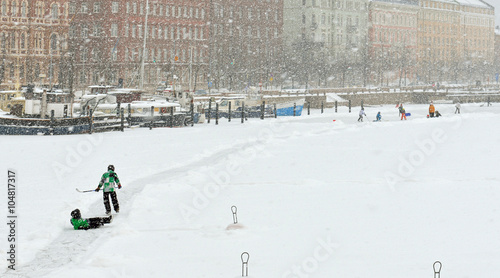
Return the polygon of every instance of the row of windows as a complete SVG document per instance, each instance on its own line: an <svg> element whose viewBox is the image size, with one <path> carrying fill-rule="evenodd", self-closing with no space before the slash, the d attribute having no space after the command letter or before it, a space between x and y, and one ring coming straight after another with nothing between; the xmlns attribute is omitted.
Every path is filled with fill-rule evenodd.
<svg viewBox="0 0 500 278"><path fill-rule="evenodd" d="M18 4L18 1L13 1L9 3L7 0L2 0L0 8L0 12L1 16L24 17L28 17L29 7L27 1L22 1L21 4ZM37 1L35 5L35 17L40 18L46 18L45 9L45 3L42 1ZM53 3L50 7L50 19L57 19L62 16L65 16L66 12L60 13L60 8L57 3ZM63 10L66 10L66 6L63 4Z"/></svg>
<svg viewBox="0 0 500 278"><path fill-rule="evenodd" d="M352 16L346 16L345 19L343 15L338 15L337 20L338 21L335 21L335 17L332 13L328 18L328 25L330 25L333 27L338 26L336 27L341 27L344 25L344 21L346 26L359 26L360 21L359 16L355 16L353 21ZM327 18L325 14L321 14L320 21L319 25L323 25L323 26L327 24ZM311 24L313 25L317 25L316 15L312 13L311 18ZM302 23L307 25L307 21L306 16L304 13L302 16Z"/></svg>
<svg viewBox="0 0 500 278"><path fill-rule="evenodd" d="M175 39L192 40L190 39L199 40L204 40L204 28L200 27L183 27L179 26L175 27L148 25L148 38L155 39L173 40ZM70 37L77 37L78 33L78 28L80 28L80 35L82 38L86 38L90 36L97 37L106 36L100 24L98 23L92 25L91 30L87 24L77 25L71 25L69 29ZM131 24L127 23L122 30L123 37L143 38L144 32L142 25ZM111 24L110 37L119 37L119 31L118 24L115 23Z"/></svg>
<svg viewBox="0 0 500 278"><path fill-rule="evenodd" d="M374 32L374 41L376 42L387 43L401 43L407 45L414 45L416 44L417 36L415 31L413 32L406 31L400 30L379 30L378 32Z"/></svg>
<svg viewBox="0 0 500 278"><path fill-rule="evenodd" d="M431 50L424 50L420 51L420 57L427 58L425 59L429 59L431 58L436 59L436 57L443 59L451 58L455 58L457 55L456 51L452 49L435 49ZM475 51L467 53L466 55L470 55L472 57L486 57L492 54L487 51L483 50L479 51Z"/></svg>
<svg viewBox="0 0 500 278"><path fill-rule="evenodd" d="M191 59L191 54L190 49L171 49L150 48L145 50L145 61L158 63L163 62L175 62L175 56L179 58L178 63L184 63L189 62L188 59ZM89 61L89 58L94 62L102 60L103 53L96 49L90 49L90 58L88 49L83 49L80 52L80 60L83 62ZM125 48L124 52L125 62L133 62L131 61L139 62L141 59L143 51L141 48ZM192 58L194 62L202 61L203 58L206 57L206 49L201 49L193 48ZM115 49L111 51L111 61L117 61L119 54L119 49Z"/></svg>
<svg viewBox="0 0 500 278"><path fill-rule="evenodd" d="M150 25L148 28L148 38L154 39L173 40L205 40L204 27L185 27L179 26L173 27L154 25ZM223 36L225 35L241 37L245 35L248 37L255 37L259 38L263 37L269 39L272 33L275 39L279 36L278 28L268 28L262 31L249 26L245 29L241 26L236 26L234 29L232 25L224 26L225 25L217 24L213 24L213 36ZM71 25L69 31L70 37L75 37L79 34L83 39L92 36L96 37L107 36L103 33L103 29L99 23L97 23L92 26L92 30L89 30L89 26L85 24L79 25ZM144 31L142 25L130 24L127 23L122 30L123 30L123 37L143 38ZM110 33L111 37L119 37L119 31L118 24L112 23ZM80 32L78 33L78 28L80 28Z"/></svg>
<svg viewBox="0 0 500 278"><path fill-rule="evenodd" d="M12 32L8 33L3 31L0 35L0 48L4 53L8 49L19 49L23 50L32 47L39 50L43 49L44 38L44 34L41 32L33 32L33 46L29 45L27 33L23 32L19 33L20 32ZM51 50L57 50L60 46L59 41L58 34L55 33L50 36L50 46L49 46Z"/></svg>
<svg viewBox="0 0 500 278"><path fill-rule="evenodd" d="M272 33L275 39L279 36L278 28L267 28L261 32L261 29L255 28L248 26L245 28L242 26L236 26L234 29L232 25L225 27L221 24L214 24L213 31L213 36L224 36L224 35L240 37L246 36L252 38L252 37L270 39Z"/></svg>
<svg viewBox="0 0 500 278"><path fill-rule="evenodd" d="M448 3L436 2L422 1L422 6L425 7L438 9L442 9L458 11L461 10L466 12L482 14L494 14L494 10L490 8L485 8L473 7L465 6L453 5Z"/></svg>
<svg viewBox="0 0 500 278"><path fill-rule="evenodd" d="M367 8L367 3L363 3L358 1L340 0L299 0L297 1L302 1L302 5L304 6L308 6L309 4L313 7L322 8L333 8L349 10L357 11L366 10Z"/></svg>
<svg viewBox="0 0 500 278"><path fill-rule="evenodd" d="M264 11L257 9L253 9L252 7L248 7L245 12L246 12L246 17L250 20L255 20L253 19L259 20L264 19L267 21L269 21L272 15L274 17L274 21L278 22L279 18L278 10L275 10L274 13L269 9ZM225 16L231 19L236 18L242 19L244 16L243 8L240 5L235 12L232 6L226 8L222 6L215 5L213 9L214 15L215 17L224 18Z"/></svg>
<svg viewBox="0 0 500 278"><path fill-rule="evenodd" d="M380 24L389 24L395 26L415 26L416 24L416 18L413 16L397 14L389 14L381 12L376 12L372 15L374 16L373 23Z"/></svg>
<svg viewBox="0 0 500 278"><path fill-rule="evenodd" d="M165 5L154 3L149 5L149 15L154 16L160 16L180 18L180 17L187 18L198 18L205 19L205 9L203 8L183 6L175 6ZM102 12L102 2L94 2L91 6L86 2L81 3L78 9L77 3L71 2L69 9L69 13L72 14L80 13L85 14L90 13L97 14ZM127 2L125 6L125 14L135 14L146 15L146 10L145 3L141 2L139 4L135 2L131 3ZM119 2L111 2L111 13L120 13L120 7Z"/></svg>

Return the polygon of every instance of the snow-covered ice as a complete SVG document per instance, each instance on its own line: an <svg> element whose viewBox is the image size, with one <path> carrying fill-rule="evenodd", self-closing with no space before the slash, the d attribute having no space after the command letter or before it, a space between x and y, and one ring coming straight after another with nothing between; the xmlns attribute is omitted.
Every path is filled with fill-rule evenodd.
<svg viewBox="0 0 500 278"><path fill-rule="evenodd" d="M251 119L243 125L236 119L229 123L223 118L218 126L204 124L189 128L138 129L91 135L54 136L3 136L0 144L2 180L5 189L0 191L0 208L7 212L6 173L8 168L18 169L18 263L16 271L7 271L7 225L0 225L0 277L230 277L241 277L241 252L249 252L249 277L370 277L433 277L432 264L438 260L443 264L442 277L495 277L500 274L500 199L499 177L500 107L482 107L478 104L462 104L462 115L455 115L453 104L439 104L435 107L445 117L426 119L427 105L409 105L404 108L413 115L402 122L394 105L365 107L367 117L363 123L357 123L359 107L348 113L346 107L339 107L339 114L328 108L324 114L315 109L310 116L303 110L303 116L261 120ZM74 231L69 222L71 210L79 207L84 217L105 215L101 193L78 193L75 189L94 189L108 164L114 164L124 187L118 193L121 211L111 224L97 230ZM239 226L230 228L233 221L231 208L237 205ZM382 112L383 122L373 122L378 111Z"/></svg>

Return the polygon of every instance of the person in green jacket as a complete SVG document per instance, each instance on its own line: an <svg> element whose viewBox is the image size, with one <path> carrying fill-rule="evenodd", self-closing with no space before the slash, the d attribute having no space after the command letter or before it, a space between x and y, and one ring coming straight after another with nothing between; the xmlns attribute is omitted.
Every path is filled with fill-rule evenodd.
<svg viewBox="0 0 500 278"><path fill-rule="evenodd" d="M71 212L72 219L70 221L73 226L75 230L85 230L98 228L104 225L104 224L108 224L112 222L112 216L106 217L101 217L87 218L85 219L81 217L80 209L76 209Z"/></svg>
<svg viewBox="0 0 500 278"><path fill-rule="evenodd" d="M110 196L111 198L115 212L118 213L119 211L119 205L115 189L115 184L120 190L122 186L119 179L117 175L114 171L115 169L113 165L108 165L108 171L103 174L99 184L95 191L98 192L103 186L103 197L104 205L106 210L106 214L109 215L111 214L111 209L109 199Z"/></svg>

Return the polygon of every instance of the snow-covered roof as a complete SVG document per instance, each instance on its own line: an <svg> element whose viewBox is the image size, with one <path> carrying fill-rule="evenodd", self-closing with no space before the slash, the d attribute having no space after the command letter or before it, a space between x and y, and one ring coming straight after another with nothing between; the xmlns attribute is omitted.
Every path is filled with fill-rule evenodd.
<svg viewBox="0 0 500 278"><path fill-rule="evenodd" d="M159 101L133 101L131 104L131 108L149 108L152 106L156 107L154 108L163 107L180 107L180 105L179 103L175 103L163 101L157 102Z"/></svg>
<svg viewBox="0 0 500 278"><path fill-rule="evenodd" d="M116 86L104 85L92 85L87 87L91 88L113 88Z"/></svg>
<svg viewBox="0 0 500 278"><path fill-rule="evenodd" d="M137 92L138 93L145 93L145 91L137 89L131 88L122 88L118 89L115 89L111 91L108 92L108 94L128 94Z"/></svg>
<svg viewBox="0 0 500 278"><path fill-rule="evenodd" d="M461 5L467 6L471 6L492 9L494 8L489 4L483 1L479 0L454 0Z"/></svg>

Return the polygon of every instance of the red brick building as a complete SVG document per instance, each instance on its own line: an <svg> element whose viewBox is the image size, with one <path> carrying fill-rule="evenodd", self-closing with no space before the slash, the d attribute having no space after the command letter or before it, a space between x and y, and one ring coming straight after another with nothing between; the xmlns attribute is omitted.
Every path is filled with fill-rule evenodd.
<svg viewBox="0 0 500 278"><path fill-rule="evenodd" d="M63 83L65 78L64 74L65 70L60 58L66 55L67 45L67 32L69 24L67 0L42 1L38 0L0 0L0 50L2 57L0 64L0 83L2 89L12 89L20 85L31 84L40 84L52 85Z"/></svg>
<svg viewBox="0 0 500 278"><path fill-rule="evenodd" d="M369 39L371 63L371 69L374 74L372 78L375 84L399 83L399 85L408 85L403 81L414 81L416 76L416 69L415 67L417 52L418 9L419 11L418 1L414 0L405 0L379 1L375 0L370 2L369 9Z"/></svg>
<svg viewBox="0 0 500 278"><path fill-rule="evenodd" d="M117 84L122 80L124 87L136 87L140 85L142 56L145 52L145 58L144 85L149 88L157 87L161 82L171 83L175 79L177 84L183 84L187 90L191 82L193 90L196 84L205 84L204 77L208 61L208 25L209 5L208 1L168 0L150 0L146 32L146 1L127 1L123 0L109 1L94 1L70 0L69 13L73 18L69 31L71 49L75 54L73 60L77 77L75 81L81 88L91 84ZM142 51L146 35L146 52Z"/></svg>
<svg viewBox="0 0 500 278"><path fill-rule="evenodd" d="M181 0L150 0L147 24L147 39L144 81L146 87L151 88L157 86L160 82L175 83L182 86L182 90L207 89L210 83L212 88L240 89L248 85L257 86L259 82L272 83L278 75L281 45L282 15L282 0L257 1L245 0L201 0L197 1ZM81 87L99 83L117 84L121 78L125 87L139 87L146 21L146 1L136 1L70 0L69 17L74 17L69 31L71 49L75 54L73 59L78 77L76 81Z"/></svg>

